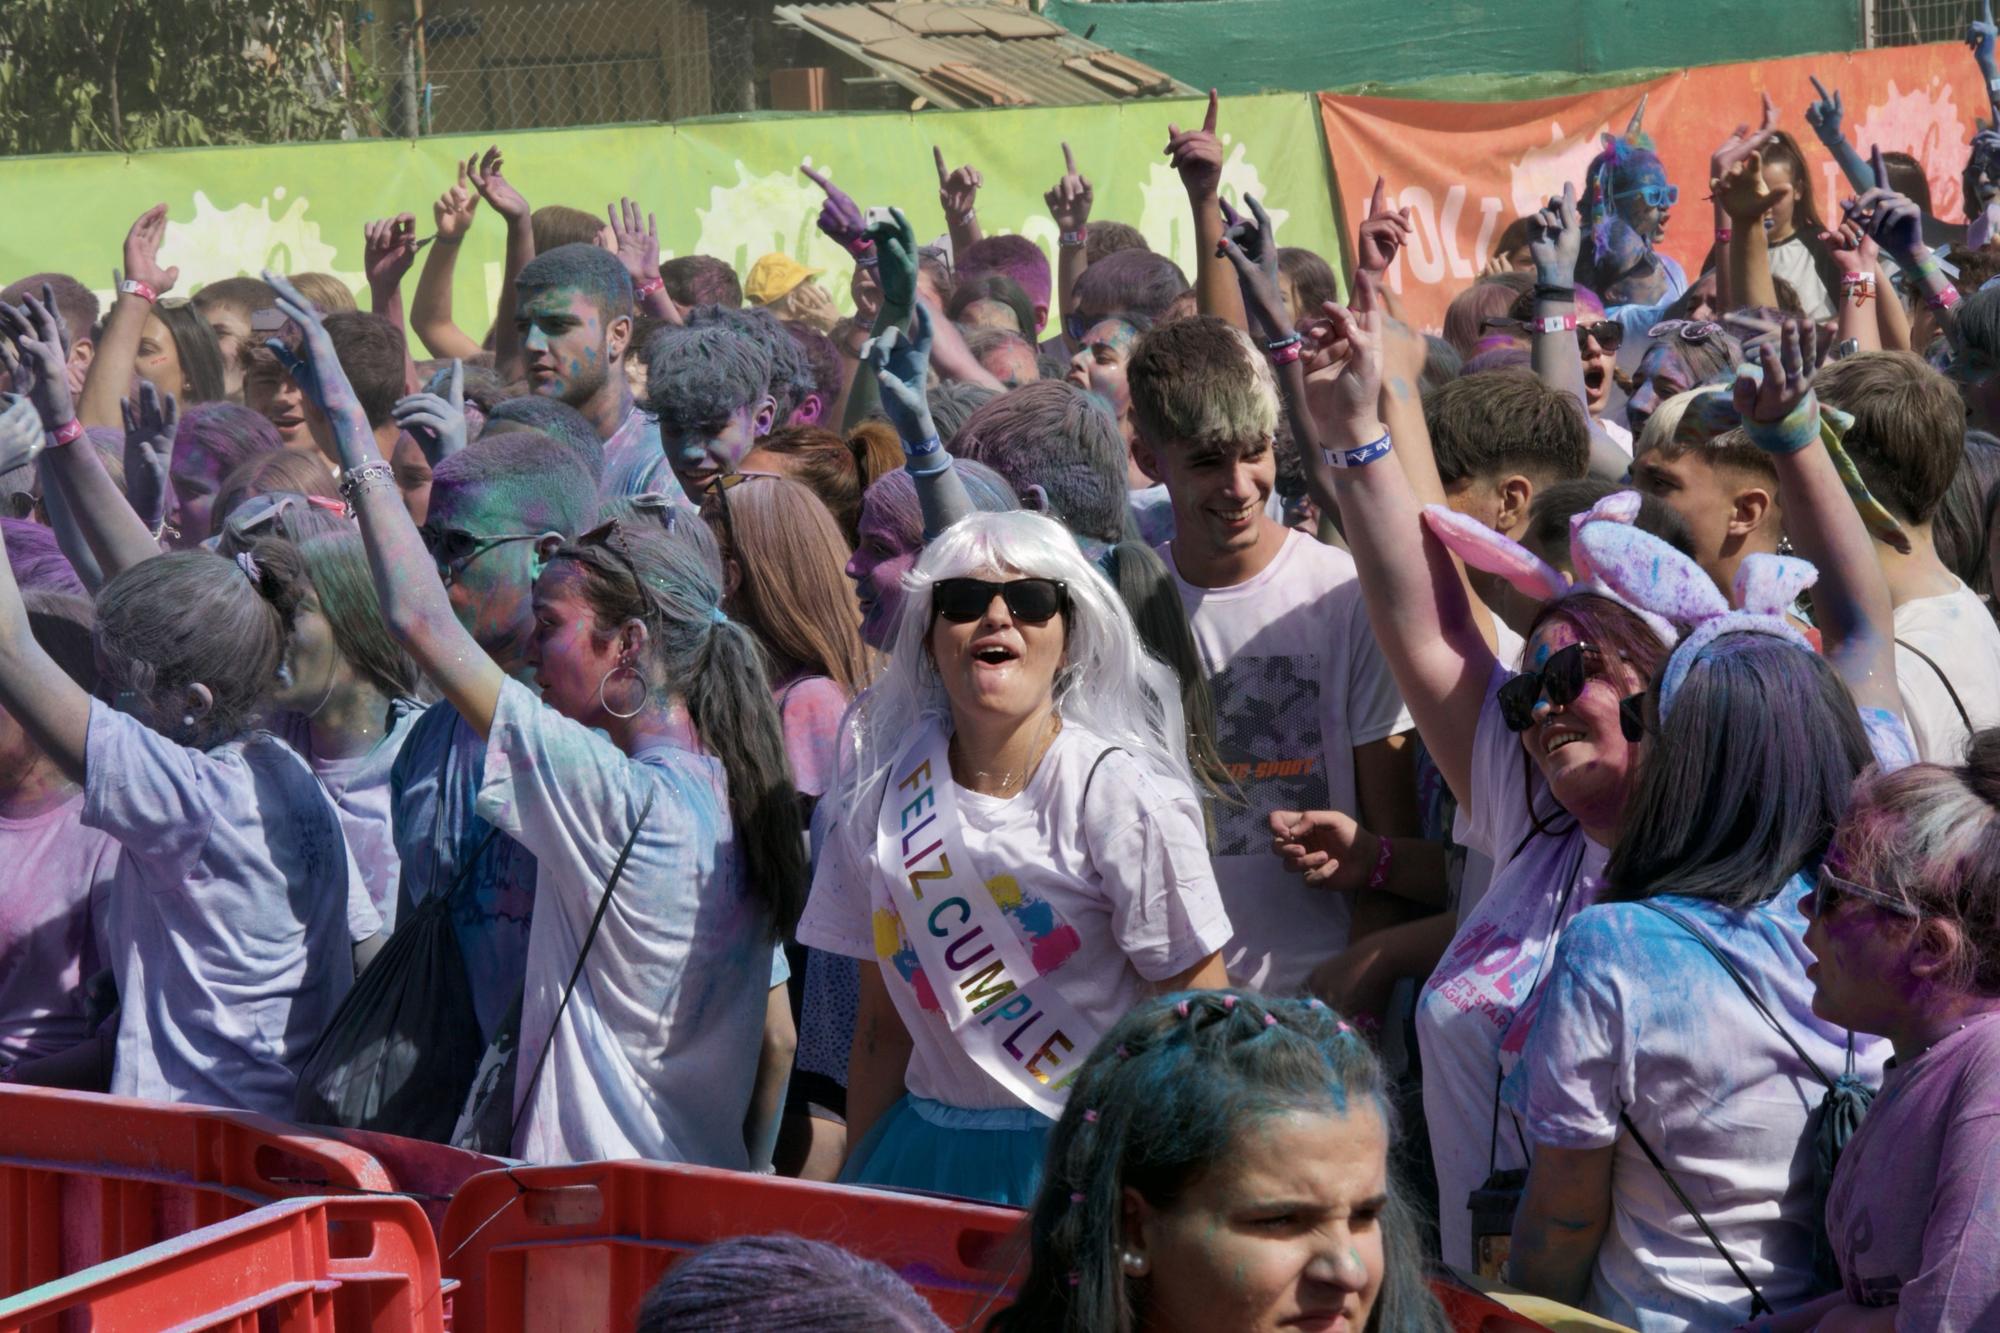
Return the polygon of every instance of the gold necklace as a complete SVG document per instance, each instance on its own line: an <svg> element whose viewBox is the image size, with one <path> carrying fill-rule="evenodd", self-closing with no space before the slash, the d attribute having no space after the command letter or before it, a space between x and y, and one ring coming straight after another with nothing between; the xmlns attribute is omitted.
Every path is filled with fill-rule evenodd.
<svg viewBox="0 0 2000 1333"><path fill-rule="evenodd" d="M1060 716L1052 713L1048 730L1023 769L995 773L984 770L973 770L968 777L991 780L998 789L990 795L1006 797L1018 794L1046 754L1063 725ZM955 734L950 743L954 753L963 755Z"/></svg>

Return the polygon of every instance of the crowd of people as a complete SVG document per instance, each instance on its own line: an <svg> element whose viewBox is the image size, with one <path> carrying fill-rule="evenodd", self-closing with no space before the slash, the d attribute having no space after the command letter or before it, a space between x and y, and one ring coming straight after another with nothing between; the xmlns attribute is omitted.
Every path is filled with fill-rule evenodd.
<svg viewBox="0 0 2000 1333"><path fill-rule="evenodd" d="M1168 139L1201 257L1192 275L1104 217L1071 150L1047 198L1059 249L980 231L977 169L936 160L946 235L922 245L905 212L869 217L826 175L819 228L853 255L852 316L793 258L667 260L640 206L532 208L495 147L458 165L421 240L408 212L367 227L367 310L326 274L241 274L177 294L160 205L132 224L109 310L73 275L24 274L0 295L0 1078L408 1134L538 1163L640 1158L958 1195L1027 1209L1024 1274L993 1330L1442 1329L1424 1274L1438 1260L1644 1331L2000 1329L2000 437L2000 132L1971 141L1962 220L1937 217L1912 160L1846 141L1838 90L1803 116L1855 189L1826 207L1777 106L1725 138L1710 164L1714 244L1697 272L1659 250L1679 198L1637 115L1560 195L1510 227L1435 336L1407 324L1384 280L1413 227L1379 182L1343 285L1325 256L1279 245L1259 200L1223 200L1218 109ZM676 1268L638 1315L644 1328L936 1327L893 1273L781 1236L730 1245ZM474 225L506 231L497 310L453 310L457 253ZM1996 88L1993 24L1969 41Z"/></svg>

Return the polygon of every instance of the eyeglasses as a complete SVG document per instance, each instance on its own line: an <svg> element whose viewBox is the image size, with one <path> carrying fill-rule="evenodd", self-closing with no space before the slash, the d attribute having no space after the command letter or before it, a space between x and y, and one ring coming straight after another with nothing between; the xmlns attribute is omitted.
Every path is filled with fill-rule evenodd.
<svg viewBox="0 0 2000 1333"><path fill-rule="evenodd" d="M1678 201L1678 187L1671 185L1647 185L1634 190L1614 193L1612 197L1616 199L1640 198L1648 205L1655 208L1670 208Z"/></svg>
<svg viewBox="0 0 2000 1333"><path fill-rule="evenodd" d="M513 541L537 539L541 534L522 532L483 536L426 522L419 530L419 534L437 566L441 580L447 588L470 562L493 548Z"/></svg>
<svg viewBox="0 0 2000 1333"><path fill-rule="evenodd" d="M1535 709L1544 697L1553 705L1562 707L1574 702L1592 676L1603 676L1606 672L1604 655L1594 644L1576 643L1559 650L1550 656L1540 670L1523 672L1504 683L1496 693L1502 720L1509 731L1519 733L1533 726Z"/></svg>
<svg viewBox="0 0 2000 1333"><path fill-rule="evenodd" d="M1811 896L1812 912L1817 917L1827 916L1834 909L1837 899L1842 897L1853 898L1905 919L1920 920L1923 914L1916 906L1883 891L1837 876L1822 868Z"/></svg>
<svg viewBox="0 0 2000 1333"><path fill-rule="evenodd" d="M671 497L661 492L641 492L628 497L628 502L635 511L657 517L664 531L670 535L674 533L681 505Z"/></svg>
<svg viewBox="0 0 2000 1333"><path fill-rule="evenodd" d="M230 515L224 526L230 535L241 541L265 528L278 526L286 515L311 508L342 518L349 516L344 503L328 497L291 492L272 492L247 498Z"/></svg>
<svg viewBox="0 0 2000 1333"><path fill-rule="evenodd" d="M1625 329L1620 322L1608 319L1589 323L1579 323L1575 330L1580 353L1587 353L1589 340L1594 339L1608 352L1616 352L1622 344ZM1483 319L1480 328L1482 334L1490 330L1501 330L1520 333L1531 333L1533 329L1530 321L1504 316L1496 316Z"/></svg>
<svg viewBox="0 0 2000 1333"><path fill-rule="evenodd" d="M1066 583L1046 578L1027 578L1005 581L992 581L970 578L949 578L936 581L932 590L933 621L940 618L953 623L972 623L984 616L996 596L1001 598L1014 618L1031 624L1041 624L1068 610L1070 603Z"/></svg>

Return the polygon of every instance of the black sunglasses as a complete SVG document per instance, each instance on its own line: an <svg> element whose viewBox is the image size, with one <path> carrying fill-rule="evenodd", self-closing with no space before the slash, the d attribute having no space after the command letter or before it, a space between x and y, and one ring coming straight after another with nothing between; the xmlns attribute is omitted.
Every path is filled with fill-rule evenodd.
<svg viewBox="0 0 2000 1333"><path fill-rule="evenodd" d="M1604 675L1604 656L1596 646L1588 643L1576 643L1559 650L1550 656L1540 670L1523 672L1504 683L1496 693L1503 722L1510 732L1520 733L1533 725L1535 708L1544 696L1555 706L1567 706L1579 696L1591 675Z"/></svg>
<svg viewBox="0 0 2000 1333"><path fill-rule="evenodd" d="M1627 742L1638 744L1647 732L1644 713L1645 691L1623 697L1620 701L1619 712L1621 731Z"/></svg>
<svg viewBox="0 0 2000 1333"><path fill-rule="evenodd" d="M1044 623L1069 609L1067 585L1063 581L1041 578L1026 578L1001 582L969 578L947 578L936 581L932 591L933 620L940 618L955 623L968 623L980 620L996 596L1002 598L1010 614L1018 620L1036 624Z"/></svg>

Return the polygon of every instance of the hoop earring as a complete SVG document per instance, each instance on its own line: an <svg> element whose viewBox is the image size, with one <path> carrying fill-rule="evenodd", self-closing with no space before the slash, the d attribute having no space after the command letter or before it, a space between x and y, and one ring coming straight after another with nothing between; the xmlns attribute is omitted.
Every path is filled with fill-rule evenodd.
<svg viewBox="0 0 2000 1333"><path fill-rule="evenodd" d="M601 709L609 715L621 719L628 719L636 716L645 708L645 694L643 677L628 663L618 663L600 679L598 697ZM629 671L640 681L642 688L640 701L634 709L628 712L621 712L610 706L606 698L606 687L610 679L614 678L620 671Z"/></svg>

